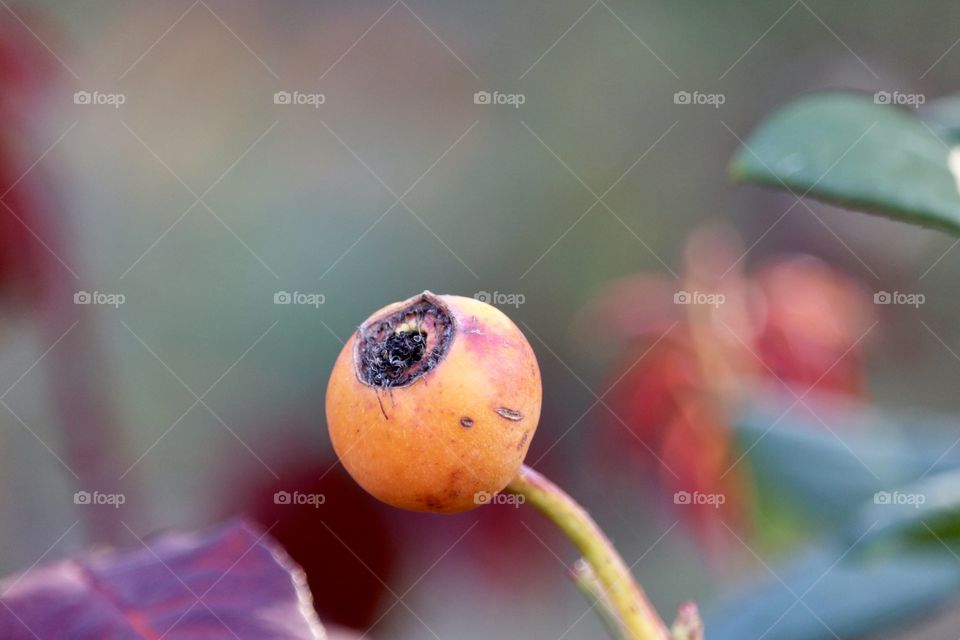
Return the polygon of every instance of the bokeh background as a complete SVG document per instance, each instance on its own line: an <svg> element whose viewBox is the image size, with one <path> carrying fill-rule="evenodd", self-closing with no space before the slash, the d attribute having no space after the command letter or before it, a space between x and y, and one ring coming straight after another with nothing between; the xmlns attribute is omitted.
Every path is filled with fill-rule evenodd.
<svg viewBox="0 0 960 640"><path fill-rule="evenodd" d="M450 517L394 513L356 489L334 460L322 413L327 374L344 338L375 308L424 290L490 296L528 333L543 370L545 411L528 460L567 487L605 526L666 618L683 599L695 598L707 609L735 587L749 584L810 539L818 525L786 504L777 518L757 518L751 506L706 522L680 514L655 478L659 445L625 448L616 440L667 392L653 384L605 394L678 311L644 293L681 290L690 272L756 273L794 252L817 256L829 273L813 287L821 293L837 281L866 294L827 365L857 346L856 394L883 410L956 413L960 314L953 284L960 258L945 235L834 208L729 182L726 163L744 137L771 109L803 93L836 87L942 96L956 90L960 7L946 2L539 2L186 2L0 3L2 207L0 414L0 571L8 574L95 544L136 545L155 530L201 528L240 512L257 518L307 567L322 617L381 638L600 638L603 629L564 575L574 551L531 510L498 506ZM326 495L320 509L275 506L273 491L299 488ZM869 304L879 289L923 293L921 308ZM684 440L694 461L734 445L720 437ZM74 504L77 491L122 492L122 507ZM837 311L850 296L836 292L832 303L812 302L810 324ZM320 294L322 305L274 304L277 292ZM76 292L121 295L123 304L73 304ZM480 91L522 95L522 105L475 103ZM323 104L277 104L275 93L323 94ZM676 103L677 91L722 96L722 105ZM74 93L121 96L122 104L77 104ZM690 266L700 236L720 262ZM745 470L742 503L757 489ZM952 441L949 419L930 429ZM636 427L633 440L659 439Z"/></svg>

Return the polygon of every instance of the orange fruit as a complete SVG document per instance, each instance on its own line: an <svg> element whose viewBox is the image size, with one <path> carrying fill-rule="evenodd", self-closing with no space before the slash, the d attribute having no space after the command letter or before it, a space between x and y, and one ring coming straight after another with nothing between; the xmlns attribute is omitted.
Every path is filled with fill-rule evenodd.
<svg viewBox="0 0 960 640"><path fill-rule="evenodd" d="M327 423L334 449L348 472L367 492L390 505L409 510L449 513L465 511L490 501L516 475L524 459L539 420L542 393L539 367L531 346L516 325L502 311L477 299L427 292L387 306L368 318L345 344L333 368L326 394Z"/></svg>

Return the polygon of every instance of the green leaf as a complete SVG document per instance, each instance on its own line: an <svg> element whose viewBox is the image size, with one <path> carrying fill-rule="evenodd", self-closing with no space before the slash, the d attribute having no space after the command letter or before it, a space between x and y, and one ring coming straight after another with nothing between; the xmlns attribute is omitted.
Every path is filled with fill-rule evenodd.
<svg viewBox="0 0 960 640"><path fill-rule="evenodd" d="M865 405L817 396L805 399L803 407L775 394L759 394L734 424L757 485L807 519L821 523L824 535L802 554L774 568L740 593L728 594L706 608L705 618L710 640L734 640L761 635L768 640L831 640L869 635L929 614L960 593L960 563L956 561L960 539L960 457L953 450L953 437L936 435L955 431L955 417L926 414L884 416ZM891 500L878 500L877 492L889 492ZM909 500L895 498L903 493Z"/></svg>
<svg viewBox="0 0 960 640"><path fill-rule="evenodd" d="M931 544L938 548L951 543L955 545L960 539L960 470L955 469L935 474L925 475L918 481L884 493L862 507L847 535L851 538L866 523L873 523L869 538L889 538L895 536L911 545Z"/></svg>
<svg viewBox="0 0 960 640"><path fill-rule="evenodd" d="M828 92L801 98L778 110L747 138L732 160L731 173L736 181L769 185L790 191L798 197L808 195L829 203L880 214L895 219L960 235L960 150L952 148L913 113L890 105L876 104L872 95L848 92Z"/></svg>
<svg viewBox="0 0 960 640"><path fill-rule="evenodd" d="M880 491L914 492L913 483L960 469L960 454L952 447L955 437L928 435L938 433L952 433L956 430L955 419L930 414L914 415L883 415L865 405L835 401L814 395L805 398L805 406L791 408L790 398L770 395L756 397L734 423L735 434L758 485L770 500L786 503L810 520L838 529L860 516L859 508L873 502L874 494ZM832 425L831 430L824 429L824 424Z"/></svg>
<svg viewBox="0 0 960 640"><path fill-rule="evenodd" d="M772 574L739 593L707 607L704 617L709 640L741 640L760 637L770 640L830 640L863 636L870 633L883 631L921 617L942 606L960 591L960 570L954 557L945 550L902 552L881 557L871 557L846 543L824 545L786 564L770 570Z"/></svg>
<svg viewBox="0 0 960 640"><path fill-rule="evenodd" d="M920 116L940 138L948 142L951 146L960 144L960 95L951 95L934 100L920 112Z"/></svg>

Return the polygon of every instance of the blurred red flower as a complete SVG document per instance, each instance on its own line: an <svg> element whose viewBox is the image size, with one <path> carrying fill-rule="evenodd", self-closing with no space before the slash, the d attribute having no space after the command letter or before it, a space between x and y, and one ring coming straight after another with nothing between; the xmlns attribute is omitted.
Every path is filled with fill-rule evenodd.
<svg viewBox="0 0 960 640"><path fill-rule="evenodd" d="M743 253L738 239L725 228L705 228L692 235L687 248L685 269L678 280L641 274L612 284L589 305L575 323L574 335L611 335L620 354L611 370L606 401L609 409L597 448L605 466L616 460L659 490L672 510L691 526L709 556L732 538L723 525L743 529L748 523L751 492L745 465L739 465L730 424L749 387L772 385L800 397L808 393L829 393L860 397L866 393L863 336L871 322L870 296L857 281L814 257L799 255L779 257L746 274L739 267Z"/></svg>

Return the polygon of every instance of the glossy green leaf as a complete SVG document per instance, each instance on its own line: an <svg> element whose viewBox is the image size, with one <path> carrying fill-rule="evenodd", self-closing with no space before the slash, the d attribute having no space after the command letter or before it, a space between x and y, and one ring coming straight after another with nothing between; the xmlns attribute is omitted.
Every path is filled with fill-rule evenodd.
<svg viewBox="0 0 960 640"><path fill-rule="evenodd" d="M949 147L947 141L909 110L875 102L873 95L848 92L829 92L801 98L776 111L749 136L733 158L731 172L737 181L768 185L787 190L798 196L810 196L833 204L880 214L899 220L943 230L960 236L960 150Z"/></svg>

